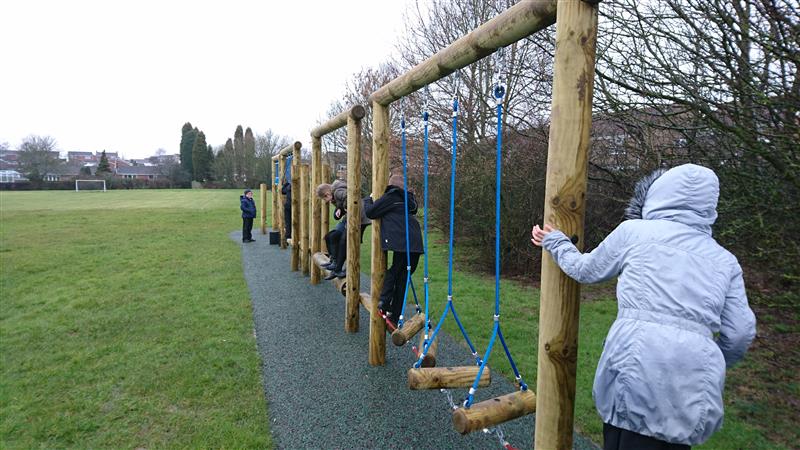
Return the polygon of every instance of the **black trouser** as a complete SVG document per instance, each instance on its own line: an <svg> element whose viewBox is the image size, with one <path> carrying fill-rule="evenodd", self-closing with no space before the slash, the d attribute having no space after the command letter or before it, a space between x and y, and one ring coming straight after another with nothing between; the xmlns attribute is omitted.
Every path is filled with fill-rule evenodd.
<svg viewBox="0 0 800 450"><path fill-rule="evenodd" d="M248 241L252 239L252 230L254 218L243 218L242 233L242 241Z"/></svg>
<svg viewBox="0 0 800 450"><path fill-rule="evenodd" d="M604 450L690 450L692 446L681 444L674 444L659 440L655 438L619 428L610 424L604 423L603 429L604 441Z"/></svg>
<svg viewBox="0 0 800 450"><path fill-rule="evenodd" d="M284 215L285 233L285 237L290 240L292 232L292 210L290 202L289 204L284 204Z"/></svg>
<svg viewBox="0 0 800 450"><path fill-rule="evenodd" d="M337 261L340 259L338 257L339 243L342 238L344 233L337 227L329 231L324 237L327 249L330 256L330 261Z"/></svg>
<svg viewBox="0 0 800 450"><path fill-rule="evenodd" d="M344 263L346 259L347 251L347 241L346 220L344 220L336 227L342 229L341 237L339 238L335 253L336 265L332 270L336 272L342 271ZM369 224L361 224L361 240L363 243L363 235L365 230ZM333 255L330 246L328 251Z"/></svg>
<svg viewBox="0 0 800 450"><path fill-rule="evenodd" d="M393 252L392 266L387 269L380 298L383 305L383 310L392 313L391 318L393 322L397 322L402 311L405 294L408 274L407 267L408 266L407 253L403 252ZM421 255L420 253L410 253L410 259L411 275L415 272L417 266Z"/></svg>

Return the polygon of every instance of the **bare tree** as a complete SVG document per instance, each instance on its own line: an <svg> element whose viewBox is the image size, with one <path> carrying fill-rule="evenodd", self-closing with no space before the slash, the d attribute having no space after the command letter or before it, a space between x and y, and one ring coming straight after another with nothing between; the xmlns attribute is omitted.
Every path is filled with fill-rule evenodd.
<svg viewBox="0 0 800 450"><path fill-rule="evenodd" d="M52 171L62 163L58 158L58 153L55 139L49 136L31 135L23 139L19 149L19 165L26 177L33 182L38 183L42 181L47 173Z"/></svg>

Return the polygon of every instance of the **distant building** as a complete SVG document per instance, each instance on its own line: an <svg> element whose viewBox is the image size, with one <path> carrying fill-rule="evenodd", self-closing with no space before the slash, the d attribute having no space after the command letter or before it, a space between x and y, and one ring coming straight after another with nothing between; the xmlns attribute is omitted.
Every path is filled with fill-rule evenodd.
<svg viewBox="0 0 800 450"><path fill-rule="evenodd" d="M95 158L93 152L68 151L67 154L67 162L95 162Z"/></svg>
<svg viewBox="0 0 800 450"><path fill-rule="evenodd" d="M118 167L114 175L119 178L128 179L153 180L161 177L160 168L156 166L128 166L124 167Z"/></svg>
<svg viewBox="0 0 800 450"><path fill-rule="evenodd" d="M17 182L28 181L28 179L18 172L14 170L0 170L0 183L13 183Z"/></svg>

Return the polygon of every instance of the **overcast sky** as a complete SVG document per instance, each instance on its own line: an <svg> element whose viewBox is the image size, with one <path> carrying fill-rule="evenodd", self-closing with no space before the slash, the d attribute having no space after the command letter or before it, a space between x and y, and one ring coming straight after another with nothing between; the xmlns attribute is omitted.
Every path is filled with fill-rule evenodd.
<svg viewBox="0 0 800 450"><path fill-rule="evenodd" d="M30 134L53 136L60 151L115 151L128 158L148 157L161 147L169 153L178 153L182 125L188 121L205 132L209 145L222 145L239 124L260 134L269 129L310 146L309 130L324 118L330 103L341 96L346 80L363 67L373 67L389 59L402 31L403 14L412 0L253 0L201 1L147 0L125 1L3 0L0 4L0 140L14 149Z"/></svg>

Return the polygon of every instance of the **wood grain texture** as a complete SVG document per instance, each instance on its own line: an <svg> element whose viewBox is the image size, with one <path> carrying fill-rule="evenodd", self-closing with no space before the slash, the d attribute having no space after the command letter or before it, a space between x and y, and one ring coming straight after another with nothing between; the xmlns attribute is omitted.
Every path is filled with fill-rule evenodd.
<svg viewBox="0 0 800 450"><path fill-rule="evenodd" d="M388 181L388 158L390 135L389 108L374 102L372 106L373 118L372 185L372 198L377 199L383 194ZM371 273L370 296L374 299L379 299L383 284L386 268L386 255L381 248L380 230L381 226L380 220L373 220L371 234ZM373 366L384 365L386 354L386 324L377 312L377 300L373 304L373 310L370 315L369 358L369 364Z"/></svg>
<svg viewBox="0 0 800 450"><path fill-rule="evenodd" d="M347 120L347 237L346 277L347 281L346 294L347 292L345 327L346 332L357 332L359 328L360 256L361 222L361 129L360 120L348 115Z"/></svg>
<svg viewBox="0 0 800 450"><path fill-rule="evenodd" d="M472 386L479 369L479 366L463 366L465 367L419 368L413 368L408 370L408 385L410 389L415 390L450 388L468 388ZM491 372L488 366L484 370L481 379L479 383L479 387L488 386L491 381Z"/></svg>
<svg viewBox="0 0 800 450"><path fill-rule="evenodd" d="M462 407L453 411L452 419L455 430L463 435L474 431L492 427L497 425L535 412L536 404L536 395L530 390L518 391L474 404L468 409Z"/></svg>
<svg viewBox="0 0 800 450"><path fill-rule="evenodd" d="M563 231L569 236L576 236L579 249L583 247L584 216L587 179L587 169L597 27L597 7L582 1L559 1L558 5L552 106L546 182L544 221ZM579 286L559 269L547 252L543 252L542 261L539 325L536 424L534 439L536 448L572 449L579 317Z"/></svg>

